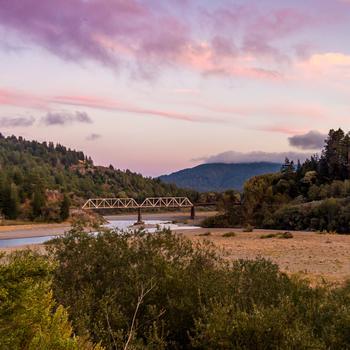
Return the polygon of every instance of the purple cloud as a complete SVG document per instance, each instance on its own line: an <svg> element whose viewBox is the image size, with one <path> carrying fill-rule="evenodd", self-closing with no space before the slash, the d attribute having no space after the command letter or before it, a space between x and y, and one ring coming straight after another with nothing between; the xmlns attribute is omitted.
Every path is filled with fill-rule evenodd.
<svg viewBox="0 0 350 350"><path fill-rule="evenodd" d="M321 133L317 131L311 131L307 133L306 134L293 136L288 138L290 145L297 148L305 150L320 150L324 146L327 135Z"/></svg>
<svg viewBox="0 0 350 350"><path fill-rule="evenodd" d="M13 127L28 127L33 125L35 121L36 120L32 117L0 117L0 127L8 128Z"/></svg>
<svg viewBox="0 0 350 350"><path fill-rule="evenodd" d="M89 135L86 137L87 142L88 141L94 141L102 137L101 135L96 133L93 133Z"/></svg>
<svg viewBox="0 0 350 350"><path fill-rule="evenodd" d="M63 125L75 123L88 123L88 124L92 123L92 121L90 117L84 112L75 112L74 114L66 112L48 112L41 120L42 123L47 126Z"/></svg>
<svg viewBox="0 0 350 350"><path fill-rule="evenodd" d="M301 58L295 47L303 48L308 44L297 38L300 32L308 28L321 25L343 15L346 2L338 2L330 6L326 0L311 0L309 5L290 2L281 2L267 1L262 5L258 2L248 2L239 6L227 1L218 2L215 6L206 6L194 0L181 1L101 0L57 0L54 5L48 0L0 0L0 26L17 34L26 44L33 43L42 47L64 59L79 62L86 60L92 60L114 68L124 66L131 67L148 76L162 66L184 67L196 70L205 75L221 72L230 75L243 75L255 78L275 78L279 76L278 67L281 63L289 62L291 58ZM249 55L254 59L253 66L238 60ZM319 5L322 10L315 13L314 5ZM271 58L277 67L269 67ZM260 74L275 70L277 74ZM293 37L293 43L288 42L289 37ZM259 71L254 70L258 66Z"/></svg>

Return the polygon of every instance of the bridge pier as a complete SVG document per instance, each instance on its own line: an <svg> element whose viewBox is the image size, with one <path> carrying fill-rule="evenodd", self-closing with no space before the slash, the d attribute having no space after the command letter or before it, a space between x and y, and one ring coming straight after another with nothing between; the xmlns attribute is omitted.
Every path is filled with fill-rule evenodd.
<svg viewBox="0 0 350 350"><path fill-rule="evenodd" d="M141 209L139 206L138 211L138 219L136 223L137 224L143 224L144 222L142 220L142 216Z"/></svg>
<svg viewBox="0 0 350 350"><path fill-rule="evenodd" d="M194 220L195 218L195 206L192 206L191 209L191 219Z"/></svg>

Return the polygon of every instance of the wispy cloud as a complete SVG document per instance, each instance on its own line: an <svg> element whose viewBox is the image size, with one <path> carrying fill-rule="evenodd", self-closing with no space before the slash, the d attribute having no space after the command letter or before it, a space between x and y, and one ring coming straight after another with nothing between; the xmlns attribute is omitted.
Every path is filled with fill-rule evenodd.
<svg viewBox="0 0 350 350"><path fill-rule="evenodd" d="M61 126L74 123L87 123L89 124L93 122L91 118L89 117L87 113L78 111L74 113L64 112L48 112L41 120L42 123L47 126L55 126L59 125Z"/></svg>
<svg viewBox="0 0 350 350"><path fill-rule="evenodd" d="M324 145L327 135L321 133L317 131L309 131L308 133L301 135L296 135L288 138L290 145L297 148L305 150L321 150Z"/></svg>
<svg viewBox="0 0 350 350"><path fill-rule="evenodd" d="M298 160L303 161L311 155L310 153L292 152L268 152L256 151L244 153L244 152L231 151L227 151L215 155L193 159L196 162L200 161L206 163L239 163L262 162L266 162L283 163L286 157L292 160L296 161Z"/></svg>
<svg viewBox="0 0 350 350"><path fill-rule="evenodd" d="M183 121L199 123L224 123L226 119L215 116L197 115L187 113L181 113L170 110L166 110L154 108L150 108L109 99L91 96L73 95L51 96L38 96L26 93L0 89L0 105L4 105L26 107L42 110L54 110L58 105L63 106L68 106L85 107L103 110L129 113L141 116L148 116ZM66 113L49 112L42 120L49 125L54 124L58 125L75 121L79 121L79 119L85 117L74 115L66 115ZM80 120L81 123L85 120Z"/></svg>
<svg viewBox="0 0 350 350"><path fill-rule="evenodd" d="M94 141L101 138L102 137L101 135L96 133L93 133L89 135L86 138L87 141Z"/></svg>
<svg viewBox="0 0 350 350"><path fill-rule="evenodd" d="M0 127L6 128L17 127L28 127L33 125L35 121L35 118L33 117L0 117Z"/></svg>

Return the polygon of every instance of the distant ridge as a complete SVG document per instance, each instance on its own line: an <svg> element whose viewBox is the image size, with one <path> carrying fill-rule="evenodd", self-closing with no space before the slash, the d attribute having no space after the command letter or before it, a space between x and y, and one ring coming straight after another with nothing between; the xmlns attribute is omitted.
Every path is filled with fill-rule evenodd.
<svg viewBox="0 0 350 350"><path fill-rule="evenodd" d="M181 170L168 175L159 176L163 182L174 184L180 187L196 190L201 192L214 191L224 191L229 189L242 190L245 182L251 177L264 174L277 172L281 169L281 164L268 162L256 162L252 163L234 163L230 164L222 163L212 163L204 164L191 168Z"/></svg>

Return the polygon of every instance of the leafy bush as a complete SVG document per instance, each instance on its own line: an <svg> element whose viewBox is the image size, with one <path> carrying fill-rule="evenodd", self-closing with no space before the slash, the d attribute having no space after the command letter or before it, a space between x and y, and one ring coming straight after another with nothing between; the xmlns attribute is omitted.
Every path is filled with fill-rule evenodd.
<svg viewBox="0 0 350 350"><path fill-rule="evenodd" d="M111 231L100 232L95 236L88 235L79 228L74 228L67 236L58 239L50 246L51 256L58 262L54 274L54 295L58 302L69 308L72 323L78 335L89 334L95 342L101 342L108 349L123 348L142 349L325 349L350 349L350 282L346 287L330 289L326 287L311 288L307 283L280 272L277 266L263 259L234 261L229 263L218 256L212 245L207 242L192 242L167 230L153 234L123 234Z"/></svg>
<svg viewBox="0 0 350 350"><path fill-rule="evenodd" d="M280 239L290 239L294 237L292 233L290 232L280 232L278 233L271 233L263 235L260 236L260 239L279 238Z"/></svg>
<svg viewBox="0 0 350 350"><path fill-rule="evenodd" d="M198 236L211 236L211 232L206 232L204 233L198 234Z"/></svg>
<svg viewBox="0 0 350 350"><path fill-rule="evenodd" d="M249 224L247 225L243 228L243 232L250 233L248 232L253 232L254 228L252 225Z"/></svg>
<svg viewBox="0 0 350 350"><path fill-rule="evenodd" d="M222 237L228 238L233 237L237 236L236 235L236 233L232 231L231 232L227 232L222 235Z"/></svg>
<svg viewBox="0 0 350 350"><path fill-rule="evenodd" d="M51 274L53 267L46 259L29 251L14 253L5 257L1 255L0 270L0 349L17 350L25 349L38 350L56 349L54 350L103 349L98 346L94 347L88 342L73 336L73 331L68 319L67 311L61 305L57 305L52 296L51 285Z"/></svg>

